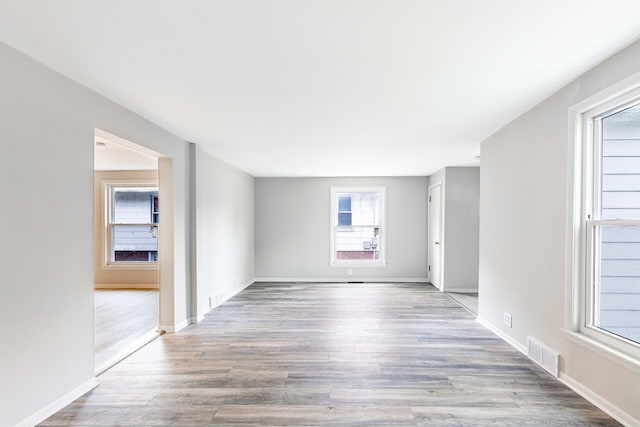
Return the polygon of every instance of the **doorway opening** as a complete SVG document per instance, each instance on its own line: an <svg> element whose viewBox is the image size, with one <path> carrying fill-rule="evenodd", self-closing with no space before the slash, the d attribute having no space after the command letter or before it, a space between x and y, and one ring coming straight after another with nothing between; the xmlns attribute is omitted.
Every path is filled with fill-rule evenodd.
<svg viewBox="0 0 640 427"><path fill-rule="evenodd" d="M160 279L160 251L161 203L158 179L158 154L138 145L96 129L94 140L94 343L96 375L103 372L159 335Z"/></svg>

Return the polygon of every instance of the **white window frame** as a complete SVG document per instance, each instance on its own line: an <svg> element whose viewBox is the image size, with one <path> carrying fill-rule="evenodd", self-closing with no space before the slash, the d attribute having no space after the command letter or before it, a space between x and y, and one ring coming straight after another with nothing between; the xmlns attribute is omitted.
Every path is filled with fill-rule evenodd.
<svg viewBox="0 0 640 427"><path fill-rule="evenodd" d="M332 186L330 189L330 267L365 268L386 267L386 244L387 240L386 225L387 208L386 205L386 186ZM335 242L335 238L338 221L338 199L337 195L341 193L380 193L382 198L380 204L379 243L378 249L379 255L379 259L375 260L344 260L336 258ZM352 217L352 227L354 226Z"/></svg>
<svg viewBox="0 0 640 427"><path fill-rule="evenodd" d="M103 207L103 220L102 235L103 246L102 267L105 269L125 269L148 270L158 270L158 261L139 262L123 261L113 261L111 255L112 255L113 235L112 229L115 224L112 221L114 214L114 201L113 197L115 189L130 187L135 188L146 187L158 189L158 182L154 180L102 180ZM157 227L158 231L158 239L160 238L159 224L138 224L141 225L148 225ZM158 241L158 247L160 246Z"/></svg>
<svg viewBox="0 0 640 427"><path fill-rule="evenodd" d="M595 289L599 273L595 262L597 255L595 242L601 226L606 225L640 225L640 220L600 220L600 197L601 119L636 104L640 103L640 72L623 81L571 107L569 111L569 131L570 139L568 161L568 174L567 259L567 296L565 323L565 330L572 340L613 360L640 372L640 345L593 325Z"/></svg>

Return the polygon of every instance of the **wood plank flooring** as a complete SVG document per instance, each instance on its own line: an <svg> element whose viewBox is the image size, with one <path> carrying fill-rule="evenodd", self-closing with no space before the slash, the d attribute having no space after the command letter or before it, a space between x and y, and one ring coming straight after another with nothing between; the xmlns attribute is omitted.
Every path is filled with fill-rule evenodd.
<svg viewBox="0 0 640 427"><path fill-rule="evenodd" d="M95 363L98 368L156 328L158 324L159 303L157 290L130 290L94 290L95 336Z"/></svg>
<svg viewBox="0 0 640 427"><path fill-rule="evenodd" d="M424 284L270 284L255 284L215 310L205 320L178 333L160 337L99 377L101 385L45 421L42 425L177 425L254 426L260 425L331 426L399 426L498 425L557 426L619 425L613 420L540 369L514 349L475 322L473 315L445 295Z"/></svg>
<svg viewBox="0 0 640 427"><path fill-rule="evenodd" d="M469 310L476 315L478 312L478 293L455 293L451 292L446 294L455 300L455 301Z"/></svg>

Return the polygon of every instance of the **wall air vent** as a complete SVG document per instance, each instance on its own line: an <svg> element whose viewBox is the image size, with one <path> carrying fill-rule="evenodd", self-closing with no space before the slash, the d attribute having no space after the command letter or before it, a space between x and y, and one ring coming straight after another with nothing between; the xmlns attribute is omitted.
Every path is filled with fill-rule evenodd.
<svg viewBox="0 0 640 427"><path fill-rule="evenodd" d="M557 378L559 374L559 354L545 346L543 344L531 337L527 337L527 356L552 375Z"/></svg>

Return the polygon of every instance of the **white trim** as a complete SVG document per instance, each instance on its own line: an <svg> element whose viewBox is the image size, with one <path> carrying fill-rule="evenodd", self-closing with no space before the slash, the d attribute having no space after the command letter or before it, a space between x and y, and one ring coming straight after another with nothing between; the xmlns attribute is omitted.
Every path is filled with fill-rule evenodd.
<svg viewBox="0 0 640 427"><path fill-rule="evenodd" d="M604 398L563 372L560 372L559 381L565 385L610 416L625 426L640 426L640 420L634 417Z"/></svg>
<svg viewBox="0 0 640 427"><path fill-rule="evenodd" d="M527 350L526 346L520 343L511 337L501 330L490 323L484 319L478 316L476 317L476 321L489 330L505 341L528 358Z"/></svg>
<svg viewBox="0 0 640 427"><path fill-rule="evenodd" d="M60 397L15 425L14 427L30 427L38 424L65 407L75 400L99 385L99 381L94 377Z"/></svg>
<svg viewBox="0 0 640 427"><path fill-rule="evenodd" d="M292 277L284 278L256 278L254 282L272 282L293 283L297 282L304 283L343 283L354 282L377 283L427 283L428 281L426 277L418 278L361 278L350 276L345 277L327 278L290 278Z"/></svg>
<svg viewBox="0 0 640 427"><path fill-rule="evenodd" d="M129 289L159 290L159 284L146 284L134 283L132 284L95 284L94 289L98 290L117 289L124 289L131 290Z"/></svg>

